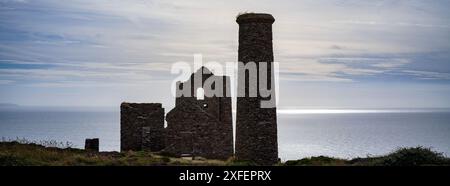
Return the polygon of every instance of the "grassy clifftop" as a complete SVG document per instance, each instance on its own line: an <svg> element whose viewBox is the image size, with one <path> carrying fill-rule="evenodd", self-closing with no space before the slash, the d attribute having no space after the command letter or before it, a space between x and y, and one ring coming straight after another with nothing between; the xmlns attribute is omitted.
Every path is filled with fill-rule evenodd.
<svg viewBox="0 0 450 186"><path fill-rule="evenodd" d="M395 151L389 154L382 156L371 157L361 158L355 158L351 160L340 159L327 157L323 156L316 157L306 158L299 160L291 160L284 163L285 165L296 166L336 166L334 165L341 166L450 166L450 159L442 155L442 153L434 152L428 148L418 147L413 148L402 148Z"/></svg>
<svg viewBox="0 0 450 186"><path fill-rule="evenodd" d="M45 147L41 145L33 144L24 144L16 142L0 142L0 165L5 166L21 166L25 165L40 166L137 166L160 165L225 165L226 161L210 160L189 160L178 158L168 157L148 152L126 152L122 153L116 152L92 152L79 149L67 148Z"/></svg>
<svg viewBox="0 0 450 186"><path fill-rule="evenodd" d="M249 162L236 161L232 159L225 161L200 159L196 160L190 160L179 158L163 156L158 154L147 152L126 152L122 153L114 152L102 152L98 153L77 149L68 148L44 147L43 145L31 144L25 144L17 142L0 142L0 166L73 166L130 166L168 165L197 165L202 166L209 165L222 166L245 165L255 165ZM277 165L281 166L411 166L434 165L450 165L450 159L445 157L440 153L434 152L429 149L420 147L414 148L403 148L384 156L361 158L357 158L350 160L340 159L321 156L288 161Z"/></svg>

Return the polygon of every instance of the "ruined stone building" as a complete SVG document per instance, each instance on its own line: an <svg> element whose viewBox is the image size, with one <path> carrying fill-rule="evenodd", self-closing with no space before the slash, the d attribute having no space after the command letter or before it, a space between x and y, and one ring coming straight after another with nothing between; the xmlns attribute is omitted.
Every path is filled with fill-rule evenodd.
<svg viewBox="0 0 450 186"><path fill-rule="evenodd" d="M195 73L191 75L190 79L183 83L178 83L179 89L190 87L190 92L192 96L185 96L177 97L175 108L168 112L166 118L168 126L166 130L166 148L163 150L176 154L193 154L197 156L201 156L206 158L227 159L233 155L233 139L232 116L232 110L230 92L229 78L225 76L215 76L206 68L202 67ZM201 83L194 85L194 79L196 74L201 78ZM221 82L217 84L223 84L223 87L215 87L216 83L205 84L206 80L213 82ZM219 96L207 96L214 94L210 90L217 90L221 92ZM205 86L210 86L212 87L203 89ZM198 95L199 92L204 95Z"/></svg>
<svg viewBox="0 0 450 186"><path fill-rule="evenodd" d="M256 85L250 83L249 76L249 72L244 68L239 67L238 70L238 78L246 78L244 83L238 82L238 89L245 89L245 96L237 97L236 134L236 150L235 154L238 159L243 160L251 160L259 164L270 165L278 162L277 127L276 107L266 108L261 108L261 102L271 98L261 97L259 86L261 76L258 70L258 77ZM275 20L271 14L258 14L250 13L238 16L236 21L239 25L239 45L238 60L243 63L254 62L258 68L261 62L268 62L267 69L267 87L272 90L271 96L275 97L275 84L271 81L274 76L273 65L272 27ZM258 92L257 97L251 97L248 92L251 86L255 87ZM245 77L239 77L241 74L245 74Z"/></svg>
<svg viewBox="0 0 450 186"><path fill-rule="evenodd" d="M146 103L142 104L130 103L121 103L121 151L131 150L136 151L141 150L160 151L179 156L199 156L211 159L226 159L233 156L232 106L230 92L230 79L225 76L216 76L203 66L186 81L177 83L177 95L175 107L165 115L162 105L158 103ZM262 165L270 165L278 162L277 124L276 107L261 108L261 101L271 99L266 97L251 97L247 94L237 98L235 155L239 160L250 160ZM250 14L239 15L236 21L239 25L239 49L238 60L243 63L254 62L259 66L261 61L270 63L267 69L268 79L268 88L273 90L271 97L275 96L275 85L271 82L274 72L273 66L272 25L275 20L270 14ZM237 88L244 88L247 92L250 87L258 87L261 79L257 80L256 85L249 82L248 72L244 69L238 68L239 75L242 73L246 75L238 78L245 79L244 83L239 83ZM189 95L179 96L187 91ZM164 117L168 126L164 127Z"/></svg>
<svg viewBox="0 0 450 186"><path fill-rule="evenodd" d="M225 76L216 76L206 68L202 67L196 73L192 74L190 79L185 82L177 82L178 87L177 91L186 90L191 93L187 96L181 96L176 98L175 108L168 112L166 117L167 127L164 129L164 110L159 103L141 104L122 103L121 108L121 150L140 150L161 151L178 156L199 156L212 159L226 159L233 156L233 140L232 113L230 91L229 78ZM194 78L198 75L200 82L198 85L194 84ZM213 82L219 82L224 85L220 87ZM214 95L214 92L221 92L219 96ZM203 86L209 86L212 88L206 88ZM203 94L198 96L199 91ZM176 95L180 95L179 91Z"/></svg>

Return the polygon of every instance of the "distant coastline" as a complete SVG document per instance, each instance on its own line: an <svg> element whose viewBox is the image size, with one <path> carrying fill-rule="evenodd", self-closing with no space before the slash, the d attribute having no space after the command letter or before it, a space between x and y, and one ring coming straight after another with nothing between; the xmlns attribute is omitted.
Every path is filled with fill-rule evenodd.
<svg viewBox="0 0 450 186"><path fill-rule="evenodd" d="M19 105L10 103L0 103L0 108L14 108L19 107Z"/></svg>

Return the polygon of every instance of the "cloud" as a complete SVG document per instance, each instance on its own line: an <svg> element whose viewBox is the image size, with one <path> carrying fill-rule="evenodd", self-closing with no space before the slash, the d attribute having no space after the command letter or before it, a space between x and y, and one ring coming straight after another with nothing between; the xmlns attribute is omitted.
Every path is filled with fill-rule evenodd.
<svg viewBox="0 0 450 186"><path fill-rule="evenodd" d="M12 83L15 81L9 80L0 80L0 85L3 85Z"/></svg>
<svg viewBox="0 0 450 186"><path fill-rule="evenodd" d="M428 71L407 70L403 70L402 72L406 73L406 74L418 77L419 79L428 80L450 80L450 73L430 72Z"/></svg>
<svg viewBox="0 0 450 186"><path fill-rule="evenodd" d="M426 1L412 0L408 1L380 0L367 1L353 0L315 0L297 1L291 0L271 1L237 0L221 1L199 0L192 1L182 0L161 1L151 0L99 0L95 1L73 0L69 1L49 0L21 1L0 0L0 84L7 86L30 87L44 91L46 87L58 88L81 87L124 87L172 80L173 76L169 71L172 64L179 61L193 62L193 54L199 53L203 54L205 62L212 61L224 62L237 60L238 36L238 26L235 21L235 16L240 12L269 12L275 16L276 21L273 27L275 60L280 63L281 79L286 81L352 83L397 79L410 82L448 82L450 43L450 16L447 9L450 5L449 1ZM133 88L126 88L130 92L138 92ZM4 93L6 88L0 89Z"/></svg>
<svg viewBox="0 0 450 186"><path fill-rule="evenodd" d="M433 28L450 29L450 27L449 25L441 24L436 25L434 24L428 24L401 22L380 22L374 21L352 20L341 20L337 21L333 21L333 23L340 24L360 25L380 26L400 26L424 28Z"/></svg>
<svg viewBox="0 0 450 186"><path fill-rule="evenodd" d="M351 82L360 78L381 76L385 73L393 71L397 71L411 62L407 58L389 57L382 57L380 53L379 57L364 57L356 56L334 57L303 58L291 59L287 62L280 62L280 69L281 75L285 80L310 81L334 81ZM289 75L292 78L284 78L285 74ZM293 77L296 73L299 76Z"/></svg>

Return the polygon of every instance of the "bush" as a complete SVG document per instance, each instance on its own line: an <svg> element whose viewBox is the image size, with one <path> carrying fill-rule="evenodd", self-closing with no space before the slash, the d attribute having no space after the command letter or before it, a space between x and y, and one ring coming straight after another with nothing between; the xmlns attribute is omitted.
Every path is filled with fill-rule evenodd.
<svg viewBox="0 0 450 186"><path fill-rule="evenodd" d="M387 155L383 156L360 158L355 158L351 160L347 160L343 159L333 158L322 156L301 159L299 160L290 160L285 162L284 165L289 166L342 166L346 165L355 166L425 166L430 165L437 166L450 165L450 159L446 157L441 153L435 152L428 148L420 147L413 148L401 148Z"/></svg>
<svg viewBox="0 0 450 186"><path fill-rule="evenodd" d="M413 148L401 148L394 152L376 160L375 165L390 166L414 166L435 165L450 165L450 159L444 157L442 153L440 153L433 151L429 148L419 147Z"/></svg>
<svg viewBox="0 0 450 186"><path fill-rule="evenodd" d="M319 157L302 158L304 159L296 160L290 160L285 162L285 165L288 166L332 166L345 165L347 161L345 160L334 158L323 156L317 156Z"/></svg>

